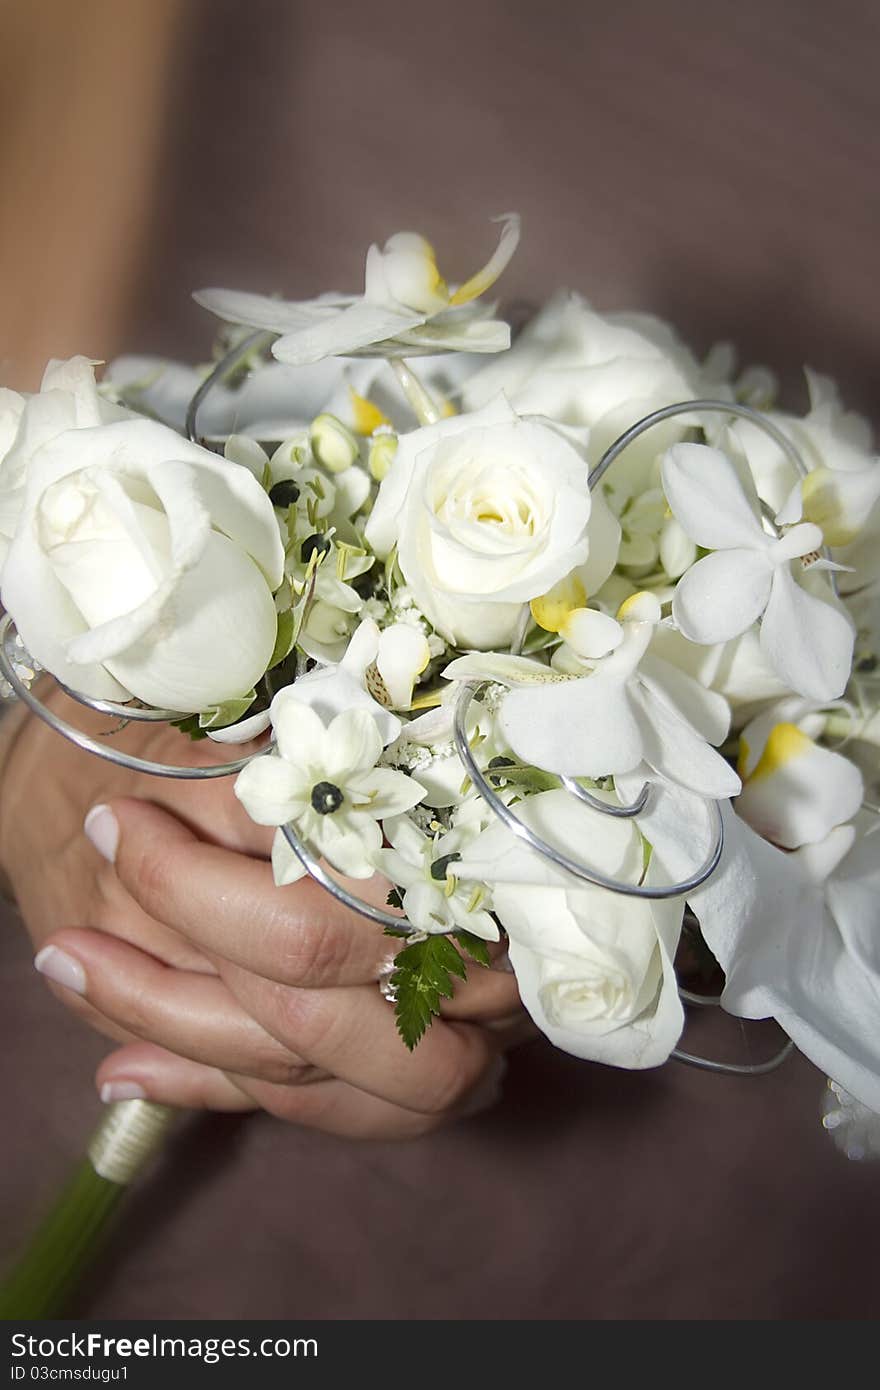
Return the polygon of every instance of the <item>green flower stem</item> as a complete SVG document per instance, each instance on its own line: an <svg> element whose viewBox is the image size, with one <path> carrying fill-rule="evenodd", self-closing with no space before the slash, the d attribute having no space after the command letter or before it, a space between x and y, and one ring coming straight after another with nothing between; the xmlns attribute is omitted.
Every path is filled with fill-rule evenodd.
<svg viewBox="0 0 880 1390"><path fill-rule="evenodd" d="M135 1179L162 1143L175 1114L170 1108L138 1100L111 1104L89 1143L88 1157L79 1164L0 1291L0 1317L4 1320L30 1320L62 1316L70 1297L100 1249L111 1218L129 1183Z"/></svg>

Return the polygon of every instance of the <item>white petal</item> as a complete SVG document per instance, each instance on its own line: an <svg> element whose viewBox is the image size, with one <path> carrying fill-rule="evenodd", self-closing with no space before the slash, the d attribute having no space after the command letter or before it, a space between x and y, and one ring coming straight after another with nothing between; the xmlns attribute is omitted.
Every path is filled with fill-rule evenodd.
<svg viewBox="0 0 880 1390"><path fill-rule="evenodd" d="M363 809L376 818L398 816L420 802L424 793L420 784L405 774L390 769L374 767L365 772L361 772L347 779L347 788L359 797L369 797L369 804Z"/></svg>
<svg viewBox="0 0 880 1390"><path fill-rule="evenodd" d="M331 356L346 356L362 348L381 342L424 322L427 315L359 301L333 315L280 337L272 347L273 355L280 361L293 365L309 364Z"/></svg>
<svg viewBox="0 0 880 1390"><path fill-rule="evenodd" d="M283 759L273 754L266 754L249 763L237 776L234 786L234 793L244 806L252 820L259 824L279 826L289 821L301 812L303 804L303 784L301 776Z"/></svg>
<svg viewBox="0 0 880 1390"><path fill-rule="evenodd" d="M640 664L639 679L651 693L688 721L699 734L710 743L717 746L727 737L730 725L730 708L726 699L714 691L708 689L688 673L649 650Z"/></svg>
<svg viewBox="0 0 880 1390"><path fill-rule="evenodd" d="M254 687L267 668L277 637L277 615L269 588L254 561L223 535L211 531L205 551L198 564L180 577L163 612L160 631L149 634L105 662L115 677L147 704L193 713L240 696Z"/></svg>
<svg viewBox="0 0 880 1390"><path fill-rule="evenodd" d="M721 451L707 446L688 443L675 445L665 454L661 467L664 490L671 509L691 539L710 550L744 547L764 549L770 542L759 521L753 499L748 496L733 464Z"/></svg>
<svg viewBox="0 0 880 1390"><path fill-rule="evenodd" d="M617 648L623 640L624 633L620 623L602 612L584 607L571 610L559 629L560 636L583 658L600 658Z"/></svg>
<svg viewBox="0 0 880 1390"><path fill-rule="evenodd" d="M298 688L290 686L279 691L272 700L270 713L280 756L294 767L308 769L320 763L324 749L327 731L318 713L298 698Z"/></svg>
<svg viewBox="0 0 880 1390"><path fill-rule="evenodd" d="M585 678L531 688L517 688L506 695L499 712L499 722L510 747L526 762L550 772L592 777L631 770L642 758L642 737L633 715L625 683L612 677L598 674Z"/></svg>
<svg viewBox="0 0 880 1390"><path fill-rule="evenodd" d="M356 679L346 667L347 653L342 664L316 668L296 680L296 698L312 707L326 724L345 710L359 708L367 710L376 723L383 745L387 746L397 738L401 730L401 721L366 692L360 679Z"/></svg>
<svg viewBox="0 0 880 1390"><path fill-rule="evenodd" d="M271 859L274 881L277 886L284 886L297 882L305 876L308 871L292 850L282 830L279 827L273 839L271 854Z"/></svg>
<svg viewBox="0 0 880 1390"><path fill-rule="evenodd" d="M861 773L846 757L820 747L793 723L777 723L770 733L757 764L745 783L736 805L737 813L767 840L786 848L795 849L802 845L818 843L836 826L850 820L860 807L864 791Z"/></svg>
<svg viewBox="0 0 880 1390"><path fill-rule="evenodd" d="M520 238L520 216L516 213L508 213L492 220L503 223L498 245L487 263L455 291L450 300L452 306L465 304L478 297L494 284L508 264L516 249Z"/></svg>
<svg viewBox="0 0 880 1390"><path fill-rule="evenodd" d="M359 708L345 711L335 717L327 730L324 757L324 765L331 780L334 776L372 768L381 754L383 745L376 724L369 711Z"/></svg>
<svg viewBox="0 0 880 1390"><path fill-rule="evenodd" d="M284 334L297 331L338 311L338 309L354 302L354 296L326 296L318 300L295 302L258 294L214 288L195 291L192 297L200 305L226 321Z"/></svg>
<svg viewBox="0 0 880 1390"><path fill-rule="evenodd" d="M268 708L224 728L207 731L209 738L216 742L224 744L239 744L253 740L269 728L271 721L271 714Z"/></svg>
<svg viewBox="0 0 880 1390"><path fill-rule="evenodd" d="M761 646L776 672L790 688L803 696L818 700L836 699L843 694L851 671L854 636L852 624L843 612L811 594L796 582L787 565L775 570L769 599L761 625Z"/></svg>
<svg viewBox="0 0 880 1390"><path fill-rule="evenodd" d="M636 883L642 871L641 841L631 820L609 816L591 808L560 789L536 794L517 804L515 815L540 837L586 867L592 866L607 875ZM572 876L517 838L500 820L495 819L491 825L463 847L461 860L456 863L455 874L462 879L493 884L573 886Z"/></svg>
<svg viewBox="0 0 880 1390"><path fill-rule="evenodd" d="M430 650L426 639L421 631L407 624L397 623L386 628L380 635L376 665L390 698L391 704L396 708L408 708L411 702L413 686L417 677L427 666L430 660Z"/></svg>
<svg viewBox="0 0 880 1390"><path fill-rule="evenodd" d="M740 635L761 615L769 599L773 567L766 552L747 549L719 550L702 558L680 579L673 597L673 618L688 640L703 644L724 642Z"/></svg>
<svg viewBox="0 0 880 1390"><path fill-rule="evenodd" d="M645 761L663 776L703 795L715 798L728 798L740 790L740 779L727 762L663 701L654 696L646 687L638 687L632 694L634 706L639 707L637 717L642 736Z"/></svg>

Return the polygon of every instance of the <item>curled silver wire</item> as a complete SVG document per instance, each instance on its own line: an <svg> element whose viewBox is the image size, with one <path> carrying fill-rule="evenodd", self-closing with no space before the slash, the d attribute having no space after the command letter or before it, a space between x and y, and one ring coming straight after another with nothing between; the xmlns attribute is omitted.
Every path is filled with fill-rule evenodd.
<svg viewBox="0 0 880 1390"><path fill-rule="evenodd" d="M186 714L173 710L125 704L118 702L88 697L68 686L55 678L60 689L71 699L96 712L108 714L127 721L142 722L171 722L187 718Z"/></svg>
<svg viewBox="0 0 880 1390"><path fill-rule="evenodd" d="M342 905L380 925L409 935L417 931L404 916L397 916L352 894L336 881L309 849L292 824L288 823L280 827L293 853L311 876Z"/></svg>
<svg viewBox="0 0 880 1390"><path fill-rule="evenodd" d="M627 896L652 900L676 897L694 890L707 880L719 863L723 848L724 829L720 809L715 802L717 823L713 845L705 862L687 879L675 884L651 886L627 883L611 878L583 865L544 840L516 816L490 785L476 761L469 746L465 721L470 704L478 690L491 682L464 682L456 699L453 721L454 737L457 752L473 783L495 813L513 833L543 857L582 881Z"/></svg>
<svg viewBox="0 0 880 1390"><path fill-rule="evenodd" d="M716 1007L721 1005L721 995L702 995L679 986L678 991L679 996L682 1001L698 1007Z"/></svg>
<svg viewBox="0 0 880 1390"><path fill-rule="evenodd" d="M565 789L574 797L597 811L615 818L632 818L644 811L650 795L650 784L644 783L633 803L615 806L594 795L582 786L575 778L559 774L559 779Z"/></svg>
<svg viewBox="0 0 880 1390"><path fill-rule="evenodd" d="M636 439L656 424L677 416L695 413L717 413L733 415L747 420L765 433L784 453L793 466L799 478L805 478L809 471L800 453L792 441L762 413L755 408L736 402L707 399L699 399L688 402L680 402L658 409L636 422L610 445L588 476L588 489L592 492L613 462ZM762 500L762 514L776 537L780 533L772 512ZM838 597L838 583L835 571L827 571L828 583L834 595ZM830 558L829 547L823 546L820 552L826 560Z"/></svg>
<svg viewBox="0 0 880 1390"><path fill-rule="evenodd" d="M670 1055L673 1060L699 1069L721 1074L745 1076L755 1076L767 1074L775 1070L787 1060L794 1050L794 1043L788 1039L779 1052L765 1062L752 1064L742 1064L722 1062L707 1058L675 1048Z"/></svg>
<svg viewBox="0 0 880 1390"><path fill-rule="evenodd" d="M257 330L236 343L216 364L191 398L186 414L185 427L187 438L192 442L201 443L197 428L197 414L209 392L218 384L254 349L261 343L266 346L277 338L279 334L262 330Z"/></svg>
<svg viewBox="0 0 880 1390"><path fill-rule="evenodd" d="M588 487L592 491L615 460L630 444L648 429L663 421L683 414L700 413L722 413L731 414L748 420L764 431L786 455L800 477L806 477L808 470L797 448L780 429L755 408L740 403L710 399L698 399L692 401L675 403L652 412L635 423L609 446L588 476Z"/></svg>
<svg viewBox="0 0 880 1390"><path fill-rule="evenodd" d="M11 615L5 614L0 622L0 671L20 700L48 726L81 749L129 770L160 777L187 780L201 780L228 776L238 772L255 757L262 756L261 751L227 763L197 767L193 766L166 764L136 757L105 742L101 742L82 732L49 709L28 687L19 677L10 654L10 646L16 631ZM141 716L143 711L128 711L126 706L103 701L92 702L90 698L78 694L79 703L102 712L122 712L119 717L126 718ZM107 704L114 706L107 711Z"/></svg>

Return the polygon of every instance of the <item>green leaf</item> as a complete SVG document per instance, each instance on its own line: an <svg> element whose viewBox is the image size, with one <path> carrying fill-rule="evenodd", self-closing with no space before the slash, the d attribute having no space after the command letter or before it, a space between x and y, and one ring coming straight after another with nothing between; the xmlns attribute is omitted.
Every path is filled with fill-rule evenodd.
<svg viewBox="0 0 880 1390"><path fill-rule="evenodd" d="M294 644L296 632L295 616L291 608L278 614L276 642L267 668L271 670L288 656Z"/></svg>
<svg viewBox="0 0 880 1390"><path fill-rule="evenodd" d="M406 948L397 955L390 983L396 994L395 1011L398 1030L407 1048L413 1050L432 1021L432 1016L439 1014L441 998L452 998L453 990L452 974L466 980L467 970L464 960L446 935L433 935Z"/></svg>
<svg viewBox="0 0 880 1390"><path fill-rule="evenodd" d="M395 908L403 910L403 901L398 887L392 887L389 892L386 899L386 905ZM404 933L404 935L409 935L408 931Z"/></svg>
<svg viewBox="0 0 880 1390"><path fill-rule="evenodd" d="M240 697L226 701L202 711L198 717L199 727L204 730L218 728L225 728L239 721L251 706L257 697L254 689Z"/></svg>
<svg viewBox="0 0 880 1390"><path fill-rule="evenodd" d="M491 962L486 941L466 930L460 929L454 933L457 942L474 961L483 966L489 967Z"/></svg>
<svg viewBox="0 0 880 1390"><path fill-rule="evenodd" d="M204 729L199 726L199 715L194 714L183 719L175 721L171 721L173 727L177 728L194 741L209 737Z"/></svg>

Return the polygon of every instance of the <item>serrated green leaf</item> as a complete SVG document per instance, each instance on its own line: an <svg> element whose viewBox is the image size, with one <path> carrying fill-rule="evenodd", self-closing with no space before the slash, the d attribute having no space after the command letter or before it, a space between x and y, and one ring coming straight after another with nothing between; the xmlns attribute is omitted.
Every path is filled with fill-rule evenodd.
<svg viewBox="0 0 880 1390"><path fill-rule="evenodd" d="M387 906L403 910L403 901L398 887L392 887L387 895L386 902ZM403 935L410 935L408 931L403 933Z"/></svg>
<svg viewBox="0 0 880 1390"><path fill-rule="evenodd" d="M396 994L395 1011L398 1030L407 1048L413 1050L440 1009L441 999L453 997L453 974L465 981L467 974L466 964L452 942L444 935L433 935L406 948L397 955L390 983Z"/></svg>
<svg viewBox="0 0 880 1390"><path fill-rule="evenodd" d="M175 721L171 721L173 727L178 729L194 741L209 737L204 729L199 726L199 716L194 714L183 719Z"/></svg>
<svg viewBox="0 0 880 1390"><path fill-rule="evenodd" d="M454 933L457 942L476 963L489 968L491 962L486 941L467 930L461 929Z"/></svg>

